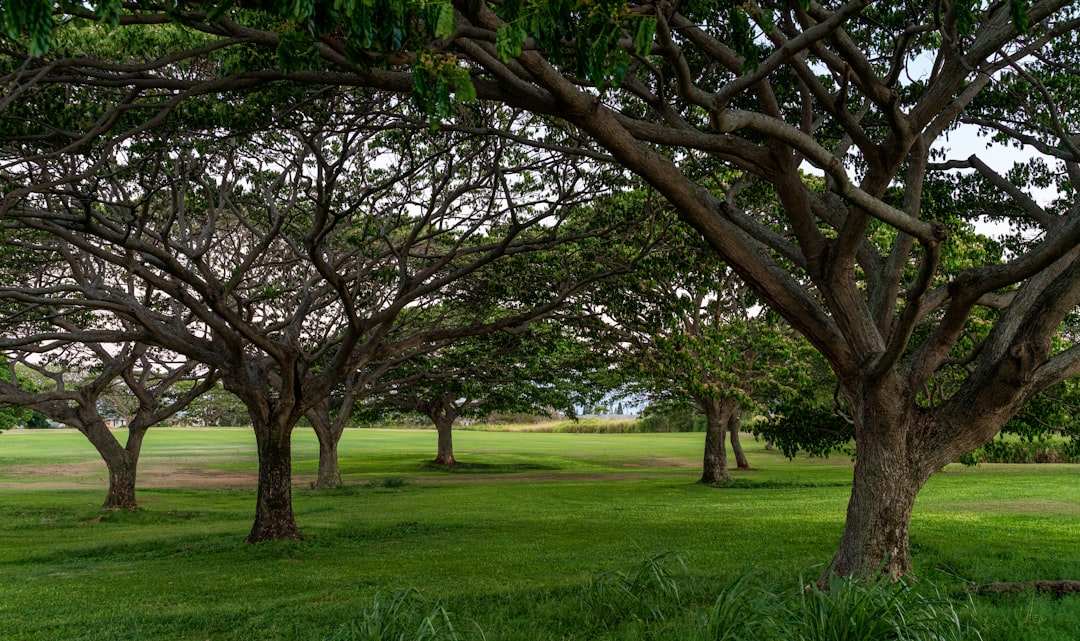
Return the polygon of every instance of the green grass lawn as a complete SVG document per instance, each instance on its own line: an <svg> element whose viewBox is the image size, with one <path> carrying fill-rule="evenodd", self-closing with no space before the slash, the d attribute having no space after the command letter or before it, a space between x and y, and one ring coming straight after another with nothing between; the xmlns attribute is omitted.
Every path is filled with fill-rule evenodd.
<svg viewBox="0 0 1080 641"><path fill-rule="evenodd" d="M847 458L788 460L750 440L745 443L754 471L738 473L731 489L697 486L702 434L578 434L466 431L455 434L456 453L464 469L449 472L428 467L436 441L432 431L348 430L341 443L341 470L347 487L327 493L308 490L317 466L317 443L307 429L294 434L295 508L304 542L244 545L254 509L254 438L247 429L157 429L148 433L140 467L139 512L101 513L106 471L82 435L66 431L13 431L0 435L0 640L325 639L371 606L375 597L414 587L482 628L488 640L598 638L565 623L580 615L584 593L606 570L625 570L660 552L676 551L685 563L687 589L704 603L723 586L746 574L792 594L829 561L842 528L852 468ZM997 580L1080 578L1080 470L1069 465L951 467L932 478L917 502L911 533L917 572L961 605L968 601L966 586ZM988 639L1076 639L1080 628L1080 596L1056 600L1029 595L974 599L975 613L964 611Z"/></svg>

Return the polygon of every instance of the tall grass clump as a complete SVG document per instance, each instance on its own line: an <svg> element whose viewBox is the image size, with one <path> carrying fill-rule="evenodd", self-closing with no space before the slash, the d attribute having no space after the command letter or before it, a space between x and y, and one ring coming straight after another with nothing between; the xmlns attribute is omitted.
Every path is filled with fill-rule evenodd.
<svg viewBox="0 0 1080 641"><path fill-rule="evenodd" d="M981 633L964 624L953 604L931 589L932 595L885 574L873 580L848 578L832 575L825 590L813 583L803 592L780 631L781 638L811 641L981 641Z"/></svg>
<svg viewBox="0 0 1080 641"><path fill-rule="evenodd" d="M610 629L628 621L641 622L660 622L665 620L669 613L684 607L683 589L682 585L686 584L689 573L681 557L672 551L649 556L629 572L611 571L594 578L584 590L581 600L581 611L586 618L599 622L605 627Z"/></svg>
<svg viewBox="0 0 1080 641"><path fill-rule="evenodd" d="M722 591L709 608L699 612L697 619L697 638L701 641L737 641L777 639L783 626L784 617L790 614L776 595L765 589L750 577L744 575Z"/></svg>
<svg viewBox="0 0 1080 641"><path fill-rule="evenodd" d="M393 595L375 594L371 607L365 607L360 617L344 625L334 634L327 637L327 641L484 641L483 632L475 625L462 630L455 624L449 612L437 601L432 601L413 587Z"/></svg>

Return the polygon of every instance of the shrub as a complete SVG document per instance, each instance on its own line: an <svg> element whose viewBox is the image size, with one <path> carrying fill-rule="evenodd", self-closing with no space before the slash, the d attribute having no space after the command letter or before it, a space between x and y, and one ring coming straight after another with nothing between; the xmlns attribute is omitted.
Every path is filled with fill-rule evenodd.
<svg viewBox="0 0 1080 641"><path fill-rule="evenodd" d="M1080 442L1072 438L1065 440L1047 437L1037 438L1008 438L1000 436L960 458L959 462L968 465L975 465L979 463L1011 463L1016 464L1039 463L1080 463Z"/></svg>

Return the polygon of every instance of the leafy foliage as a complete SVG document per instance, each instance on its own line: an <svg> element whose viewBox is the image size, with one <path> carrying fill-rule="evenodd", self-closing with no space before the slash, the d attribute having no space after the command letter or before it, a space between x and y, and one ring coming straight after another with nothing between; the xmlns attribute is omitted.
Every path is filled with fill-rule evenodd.
<svg viewBox="0 0 1080 641"><path fill-rule="evenodd" d="M789 458L794 458L800 450L812 456L825 457L836 450L853 457L856 453L854 446L855 430L851 422L838 415L832 408L809 402L801 398L793 398L780 406L772 416L753 424L753 431L756 436L774 444Z"/></svg>

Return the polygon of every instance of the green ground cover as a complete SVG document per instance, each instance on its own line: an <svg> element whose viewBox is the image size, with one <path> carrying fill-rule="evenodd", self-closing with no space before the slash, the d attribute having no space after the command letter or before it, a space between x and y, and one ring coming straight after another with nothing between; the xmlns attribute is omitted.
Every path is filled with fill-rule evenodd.
<svg viewBox="0 0 1080 641"><path fill-rule="evenodd" d="M630 569L661 552L678 552L682 594L695 605L670 616L690 620L732 581L747 575L790 597L829 560L842 528L852 464L845 458L788 460L749 439L746 444L754 471L738 472L732 488L697 486L701 434L586 434L462 431L454 438L462 469L448 472L425 464L434 455L434 432L406 430L348 430L340 447L344 489L325 493L308 490L318 460L315 438L305 430L295 433L296 511L304 542L244 545L254 508L254 438L242 429L155 429L148 434L141 463L138 513L102 513L105 469L81 434L64 431L8 432L0 436L0 639L305 639L342 635L377 600L413 587L484 631L487 639L672 638L672 630L635 614L629 627L590 624L614 619L594 598L605 572ZM1080 625L1080 597L1020 596L970 599L967 587L991 581L1080 578L1080 470L1064 465L950 467L932 479L917 502L911 533L918 574L952 600L986 640L1075 639Z"/></svg>

